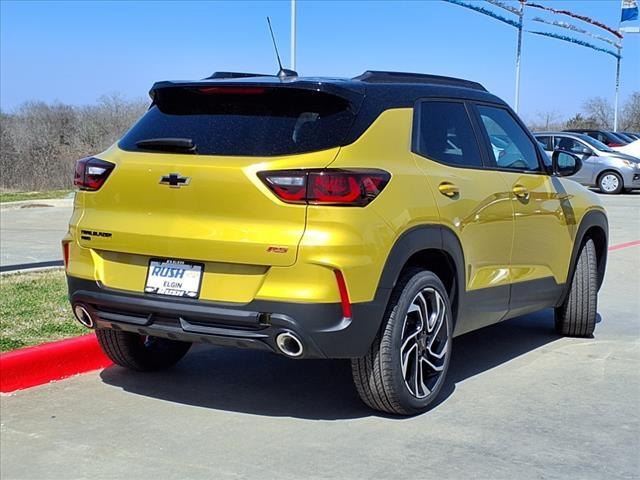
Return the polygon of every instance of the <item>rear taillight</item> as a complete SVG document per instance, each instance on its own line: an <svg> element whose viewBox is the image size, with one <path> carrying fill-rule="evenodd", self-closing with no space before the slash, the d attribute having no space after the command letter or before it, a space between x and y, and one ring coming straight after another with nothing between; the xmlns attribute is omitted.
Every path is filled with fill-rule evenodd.
<svg viewBox="0 0 640 480"><path fill-rule="evenodd" d="M78 187L82 190L93 191L98 190L104 183L115 166L114 164L103 160L92 157L87 157L76 162L74 178L74 185Z"/></svg>
<svg viewBox="0 0 640 480"><path fill-rule="evenodd" d="M388 183L390 179L390 174L382 170L365 170L355 169L351 170L329 169L321 170L291 170L258 172L258 176L281 200L288 203L333 205L338 206L365 206L378 196Z"/></svg>

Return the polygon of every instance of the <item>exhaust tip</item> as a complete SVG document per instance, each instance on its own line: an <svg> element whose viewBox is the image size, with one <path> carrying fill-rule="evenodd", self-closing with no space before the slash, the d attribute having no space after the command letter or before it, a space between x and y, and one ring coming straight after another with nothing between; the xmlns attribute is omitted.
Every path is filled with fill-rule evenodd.
<svg viewBox="0 0 640 480"><path fill-rule="evenodd" d="M276 343L280 351L284 354L290 357L298 357L302 355L304 350L301 342L294 334L287 332L279 334L276 338Z"/></svg>
<svg viewBox="0 0 640 480"><path fill-rule="evenodd" d="M80 323L84 326L88 328L94 328L94 323L93 319L86 308L86 307L80 304L75 305L73 310L75 316Z"/></svg>

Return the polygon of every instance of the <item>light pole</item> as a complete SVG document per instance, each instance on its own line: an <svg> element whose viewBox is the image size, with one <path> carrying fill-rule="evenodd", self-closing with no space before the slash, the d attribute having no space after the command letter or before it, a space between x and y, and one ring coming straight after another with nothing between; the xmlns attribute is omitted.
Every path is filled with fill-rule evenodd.
<svg viewBox="0 0 640 480"><path fill-rule="evenodd" d="M515 88L515 99L514 104L516 114L519 108L520 82L520 68L521 60L522 42L523 24L524 4L521 0L519 7L519 14L518 12L519 21L517 39L516 65Z"/></svg>
<svg viewBox="0 0 640 480"><path fill-rule="evenodd" d="M616 133L618 129L618 121L619 99L620 77L621 58L622 44L622 40L620 40L620 45L617 49L618 55L616 59L617 64L616 67L616 81L615 92L614 115L614 124L613 129Z"/></svg>
<svg viewBox="0 0 640 480"><path fill-rule="evenodd" d="M619 44L617 52L618 53L616 71L616 88L615 92L614 115L614 132L616 132L618 128L619 106L619 98L620 76L622 43L622 39L621 37ZM640 33L640 27L632 26L619 27L619 33L622 34L624 33L629 34L636 34Z"/></svg>

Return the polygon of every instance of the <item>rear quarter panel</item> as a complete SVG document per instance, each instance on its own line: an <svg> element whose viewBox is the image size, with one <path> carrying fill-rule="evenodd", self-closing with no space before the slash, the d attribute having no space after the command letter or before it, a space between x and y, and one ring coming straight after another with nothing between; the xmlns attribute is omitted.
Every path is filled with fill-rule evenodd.
<svg viewBox="0 0 640 480"><path fill-rule="evenodd" d="M427 180L416 167L411 151L411 134L413 111L410 107L384 111L356 142L342 148L336 158L328 167L335 168L376 168L385 170L391 174L390 182L378 197L365 208L345 208L309 206L307 216L307 227L300 245L298 261L343 270L352 303L369 301L374 298L380 277L391 249L402 233L417 225L439 223L439 215Z"/></svg>

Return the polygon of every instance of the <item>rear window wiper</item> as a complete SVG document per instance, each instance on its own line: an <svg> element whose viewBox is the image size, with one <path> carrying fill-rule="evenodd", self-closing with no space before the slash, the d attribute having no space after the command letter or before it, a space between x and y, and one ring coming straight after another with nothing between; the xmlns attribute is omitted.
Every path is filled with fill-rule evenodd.
<svg viewBox="0 0 640 480"><path fill-rule="evenodd" d="M141 149L186 153L197 154L197 149L192 139L188 138L151 138L137 141L136 146Z"/></svg>

